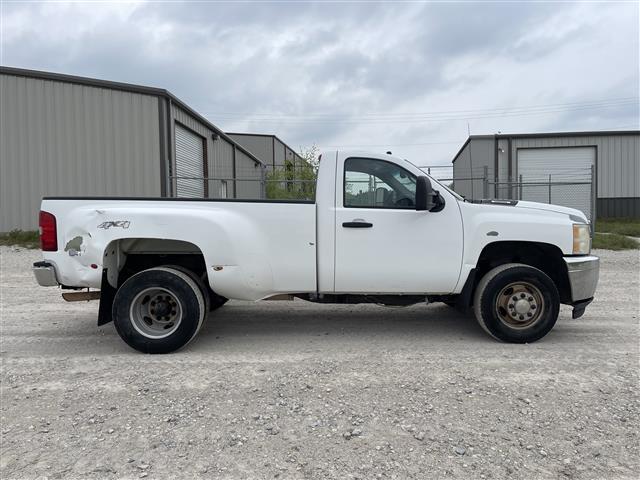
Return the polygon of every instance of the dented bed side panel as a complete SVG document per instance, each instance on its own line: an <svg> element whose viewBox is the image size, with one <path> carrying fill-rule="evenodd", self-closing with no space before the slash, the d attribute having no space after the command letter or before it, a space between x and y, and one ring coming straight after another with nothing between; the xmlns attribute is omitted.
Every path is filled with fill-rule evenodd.
<svg viewBox="0 0 640 480"><path fill-rule="evenodd" d="M123 250L136 247L149 250L144 253L157 253L148 240L163 240L162 245L171 249L175 242L188 242L203 254L211 287L218 293L229 298L255 300L281 293L316 291L315 204L204 202L177 201L173 202L117 200L78 200L44 199L41 209L56 216L59 251L55 252L43 252L44 259L55 265L59 283L67 286L100 288L103 268L109 268L109 282L113 285L124 260Z"/></svg>

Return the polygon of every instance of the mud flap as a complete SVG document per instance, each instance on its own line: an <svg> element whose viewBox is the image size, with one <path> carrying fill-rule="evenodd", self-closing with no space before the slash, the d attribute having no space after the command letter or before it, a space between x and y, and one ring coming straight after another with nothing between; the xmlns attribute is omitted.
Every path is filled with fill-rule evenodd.
<svg viewBox="0 0 640 480"><path fill-rule="evenodd" d="M579 318L584 314L586 307L593 301L593 297L589 299L584 300L571 304L573 305L572 318L575 319Z"/></svg>
<svg viewBox="0 0 640 480"><path fill-rule="evenodd" d="M97 325L101 326L112 321L113 318L112 313L112 307L117 289L110 285L107 278L107 269L103 269L102 275L100 300Z"/></svg>
<svg viewBox="0 0 640 480"><path fill-rule="evenodd" d="M466 281L461 292L458 297L455 308L462 313L466 313L472 305L472 301L475 288L476 284L477 268L472 268L469 273Z"/></svg>

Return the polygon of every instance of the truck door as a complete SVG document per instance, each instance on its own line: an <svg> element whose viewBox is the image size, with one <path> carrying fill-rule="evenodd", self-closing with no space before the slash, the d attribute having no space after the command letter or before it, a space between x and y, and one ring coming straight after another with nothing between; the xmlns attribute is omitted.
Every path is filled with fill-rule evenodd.
<svg viewBox="0 0 640 480"><path fill-rule="evenodd" d="M445 200L444 209L438 212L415 211L416 174L394 162L378 159L351 157L339 162L336 172L335 275L335 293L450 293L458 281L463 251L462 224L460 210L454 197L446 191L441 193Z"/></svg>

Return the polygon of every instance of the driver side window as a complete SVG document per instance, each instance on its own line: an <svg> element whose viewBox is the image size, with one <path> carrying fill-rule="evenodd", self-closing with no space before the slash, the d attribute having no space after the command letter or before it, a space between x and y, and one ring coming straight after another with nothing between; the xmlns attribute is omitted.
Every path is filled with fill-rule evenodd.
<svg viewBox="0 0 640 480"><path fill-rule="evenodd" d="M375 208L398 209L415 209L416 176L396 164L381 160L358 158L350 158L345 161L344 176L344 206L352 208Z"/></svg>

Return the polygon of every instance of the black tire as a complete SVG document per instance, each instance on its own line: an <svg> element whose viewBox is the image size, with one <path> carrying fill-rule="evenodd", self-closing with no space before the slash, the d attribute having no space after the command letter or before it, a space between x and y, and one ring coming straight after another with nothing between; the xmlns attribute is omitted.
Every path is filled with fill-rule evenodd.
<svg viewBox="0 0 640 480"><path fill-rule="evenodd" d="M199 277L196 273L189 269L180 265L166 264L161 267L177 270L186 274L197 284L204 298L205 304L205 312L212 311L211 304L211 295L212 291L205 282L206 277L203 273L203 277ZM205 314L205 320L206 318L206 312Z"/></svg>
<svg viewBox="0 0 640 480"><path fill-rule="evenodd" d="M477 321L486 332L498 340L511 343L532 343L544 337L554 326L558 318L560 302L558 291L553 281L541 270L527 265L511 263L499 266L486 273L477 286L474 297L474 310Z"/></svg>
<svg viewBox="0 0 640 480"><path fill-rule="evenodd" d="M190 276L199 286L205 298L206 308L206 312L211 312L223 306L228 300L227 298L219 295L212 290L209 286L205 272L200 278L191 270L185 267L177 265L165 265L166 267L175 269L183 272Z"/></svg>
<svg viewBox="0 0 640 480"><path fill-rule="evenodd" d="M154 354L170 353L188 344L195 336L202 325L206 312L204 297L197 283L185 272L170 267L157 267L137 273L125 281L118 289L115 296L112 311L115 327L121 338L130 346L140 352ZM143 308L150 309L153 302L147 297L161 294L163 298L175 300L175 311L171 312L172 307L169 303L163 304L167 315L180 313L174 317L180 319L171 323L169 316L156 319L140 313ZM171 325L165 332L166 325Z"/></svg>

